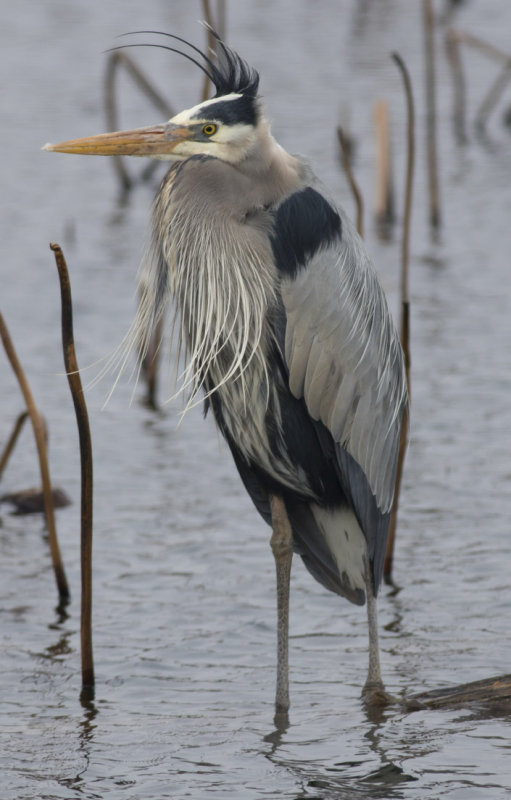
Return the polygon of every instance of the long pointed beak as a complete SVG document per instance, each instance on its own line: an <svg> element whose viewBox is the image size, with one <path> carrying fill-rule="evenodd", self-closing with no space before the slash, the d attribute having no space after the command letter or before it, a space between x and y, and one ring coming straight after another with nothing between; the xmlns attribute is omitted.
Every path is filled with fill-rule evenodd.
<svg viewBox="0 0 511 800"><path fill-rule="evenodd" d="M145 156L162 156L172 153L173 149L182 141L192 138L193 134L188 128L170 123L125 131L107 133L67 141L56 144L47 144L41 149L49 151L87 155L122 155Z"/></svg>

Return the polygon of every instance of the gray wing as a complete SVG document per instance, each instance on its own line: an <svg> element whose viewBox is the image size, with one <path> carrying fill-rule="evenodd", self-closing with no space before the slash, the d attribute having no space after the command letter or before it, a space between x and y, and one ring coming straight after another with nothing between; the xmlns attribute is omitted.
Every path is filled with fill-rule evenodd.
<svg viewBox="0 0 511 800"><path fill-rule="evenodd" d="M312 418L323 423L339 446L338 461L361 523L365 515L362 509L367 484L381 515L387 515L392 506L400 433L407 394L401 347L383 292L359 236L347 218L341 213L342 235L314 252L301 268L282 277L281 290L286 316L285 352L291 393L298 398L303 397ZM370 540L373 535L363 524L364 533Z"/></svg>

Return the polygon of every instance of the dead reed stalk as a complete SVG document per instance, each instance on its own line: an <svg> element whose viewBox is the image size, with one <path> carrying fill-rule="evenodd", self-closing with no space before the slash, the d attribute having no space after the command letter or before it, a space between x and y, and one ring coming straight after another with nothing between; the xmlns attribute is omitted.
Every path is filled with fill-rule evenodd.
<svg viewBox="0 0 511 800"><path fill-rule="evenodd" d="M432 0L422 0L425 44L425 56L426 68L425 72L426 82L426 126L429 204L430 225L435 230L439 228L441 223L438 171L438 161L436 127L436 94L434 17Z"/></svg>
<svg viewBox="0 0 511 800"><path fill-rule="evenodd" d="M453 125L455 135L459 144L463 145L467 143L466 126L466 88L460 52L459 42L453 31L447 31L445 38L446 57L450 66L453 82L454 95L453 112Z"/></svg>
<svg viewBox="0 0 511 800"><path fill-rule="evenodd" d="M353 194L356 206L356 225L359 235L363 238L363 217L364 211L362 194L354 177L353 171L351 166L350 149L348 140L341 126L337 126L337 133L340 149L342 162L351 190Z"/></svg>
<svg viewBox="0 0 511 800"><path fill-rule="evenodd" d="M28 416L28 412L24 410L17 418L14 425L13 430L9 439L0 458L0 480L11 454L14 448L19 435Z"/></svg>
<svg viewBox="0 0 511 800"><path fill-rule="evenodd" d="M58 244L51 244L50 247L54 254L60 280L62 315L62 334L64 362L75 410L79 435L81 464L81 642L82 668L82 687L91 689L95 682L92 643L92 566L93 504L93 472L92 449L88 416L74 345L71 290L67 266L62 250Z"/></svg>
<svg viewBox="0 0 511 800"><path fill-rule="evenodd" d="M486 41L467 32L456 30L451 30L450 35L455 38L457 42L471 47L477 50L491 59L501 63L507 63L510 59L510 55L506 52Z"/></svg>
<svg viewBox="0 0 511 800"><path fill-rule="evenodd" d="M460 51L460 44L476 50L485 56L501 65L501 70L488 90L476 113L474 123L476 128L480 133L484 130L488 117L495 107L503 92L511 80L511 55L488 42L467 32L452 29L446 32L446 47L453 78L455 97L454 110L455 130L460 141L464 143L466 139L464 127L465 123L465 82Z"/></svg>
<svg viewBox="0 0 511 800"><path fill-rule="evenodd" d="M35 404L31 390L22 367L20 363L6 324L0 312L0 335L5 351L19 384L31 422L34 434L38 456L42 484L45 514L47 523L49 544L53 567L59 595L61 601L67 601L70 595L57 536L53 499L46 445L46 432L43 418Z"/></svg>
<svg viewBox="0 0 511 800"><path fill-rule="evenodd" d="M143 73L134 60L124 52L114 51L109 54L106 67L104 99L107 124L107 130L115 131L120 129L118 111L116 87L119 70L123 69L157 109L165 119L172 117L175 113L171 106ZM112 156L114 167L120 183L122 193L126 194L133 186L135 182L131 177L125 166L125 162L122 156ZM142 171L142 180L147 179L158 166L158 162L151 161L149 166Z"/></svg>
<svg viewBox="0 0 511 800"><path fill-rule="evenodd" d="M475 115L474 124L477 130L481 132L485 128L488 117L497 104L498 101L511 80L511 58L509 58L500 71L488 90Z"/></svg>
<svg viewBox="0 0 511 800"><path fill-rule="evenodd" d="M392 170L392 160L388 102L384 100L380 100L375 103L374 110L374 117L376 148L376 206L375 211L378 233L383 238L388 238L390 227L394 220L394 196Z"/></svg>
<svg viewBox="0 0 511 800"><path fill-rule="evenodd" d="M202 0L203 15L207 26L206 29L206 54L214 53L216 49L216 39L213 33L216 29L211 12L210 4L209 0ZM201 100L206 101L209 97L210 81L207 75L204 75L203 89L201 95Z"/></svg>
<svg viewBox="0 0 511 800"><path fill-rule="evenodd" d="M392 57L399 68L403 81L407 107L407 157L403 228L401 259L401 312L400 335L404 356L406 377L409 399L411 394L410 368L411 364L410 347L410 314L409 291L409 246L415 150L415 117L413 95L409 73L404 62L398 54L394 53ZM408 413L406 412L403 421L400 440L394 498L390 519L389 530L384 566L384 578L387 583L392 583L392 569L399 500L408 433Z"/></svg>
<svg viewBox="0 0 511 800"><path fill-rule="evenodd" d="M154 325L148 345L147 352L143 354L142 365L142 370L147 386L146 405L153 410L158 410L157 395L159 356L161 351L160 344L162 340L163 319L161 317Z"/></svg>

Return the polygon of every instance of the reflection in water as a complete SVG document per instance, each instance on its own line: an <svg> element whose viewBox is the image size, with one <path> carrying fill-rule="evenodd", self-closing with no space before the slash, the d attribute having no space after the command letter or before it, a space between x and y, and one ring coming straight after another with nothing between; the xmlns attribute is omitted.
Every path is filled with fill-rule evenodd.
<svg viewBox="0 0 511 800"><path fill-rule="evenodd" d="M97 726L94 721L99 712L94 702L95 694L93 687L84 687L80 694L80 703L84 711L80 725L80 735L81 749L88 757L88 746L92 743L94 731Z"/></svg>
<svg viewBox="0 0 511 800"><path fill-rule="evenodd" d="M70 598L65 598L60 600L59 604L55 608L56 620L48 625L48 629L59 633L58 639L54 643L47 646L43 652L37 654L40 658L51 661L58 661L74 652L73 648L70 644L71 631L63 630L63 626L69 618L69 614L67 610L70 602Z"/></svg>
<svg viewBox="0 0 511 800"><path fill-rule="evenodd" d="M375 706L363 705L368 727L363 737L368 744L369 750L376 758L378 766L374 768L374 760L366 757L360 760L338 761L320 766L314 760L308 763L290 758L287 754L289 745L286 735L290 729L288 714L276 715L274 719L275 730L264 737L264 742L271 744L271 749L264 754L273 764L292 774L303 787L303 794L297 794L294 800L353 800L357 798L374 798L374 800L392 800L404 797L403 784L416 781L416 777L405 772L402 767L388 757L385 745L387 739L386 724L396 713L395 707ZM369 763L373 766L368 774L360 774ZM311 788L320 790L317 796L311 793Z"/></svg>
<svg viewBox="0 0 511 800"><path fill-rule="evenodd" d="M54 661L59 659L72 653L73 649L69 642L71 636L71 632L63 632L56 643L47 647L41 657Z"/></svg>
<svg viewBox="0 0 511 800"><path fill-rule="evenodd" d="M319 767L313 762L300 762L272 757L272 762L292 774L297 783L302 786L303 793L297 794L293 800L348 800L360 799L389 800L397 800L404 797L402 785L417 779L407 774L398 766L387 761L381 767L362 777L350 777L348 773L359 772L364 768L364 760L345 762L337 762L330 766ZM310 794L313 789L321 790L316 794Z"/></svg>
<svg viewBox="0 0 511 800"><path fill-rule="evenodd" d="M56 621L49 625L50 630L60 629L63 625L69 618L68 608L71 601L70 597L65 598L61 598L58 605L55 608L56 617Z"/></svg>
<svg viewBox="0 0 511 800"><path fill-rule="evenodd" d="M82 689L80 696L80 703L83 709L83 714L78 726L79 738L79 752L83 760L83 767L77 774L70 778L65 778L58 780L61 785L85 794L87 790L87 781L85 777L90 767L91 761L91 755L94 743L94 733L97 726L94 721L99 712L94 702L94 691L92 688ZM87 792L87 797L99 797L99 795L91 795Z"/></svg>
<svg viewBox="0 0 511 800"><path fill-rule="evenodd" d="M386 742L383 729L392 712L381 706L380 709L371 709L367 710L368 721L373 723L366 733L364 738L369 742L370 749L377 755L380 763L380 767L372 771L364 780L368 782L373 782L387 788L396 787L403 783L417 780L416 777L406 774L401 767L388 758L383 742ZM388 797L401 797L401 793L390 795Z"/></svg>

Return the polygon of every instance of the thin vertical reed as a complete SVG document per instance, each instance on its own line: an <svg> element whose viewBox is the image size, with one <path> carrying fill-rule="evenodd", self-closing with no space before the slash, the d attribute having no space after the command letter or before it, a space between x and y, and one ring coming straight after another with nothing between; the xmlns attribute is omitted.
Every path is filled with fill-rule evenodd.
<svg viewBox="0 0 511 800"><path fill-rule="evenodd" d="M356 224L358 233L363 237L363 216L364 212L362 195L354 176L351 165L348 141L341 126L337 126L337 131L338 139L340 147L342 162L349 184L353 194L356 206Z"/></svg>
<svg viewBox="0 0 511 800"><path fill-rule="evenodd" d="M466 126L466 86L462 63L458 38L453 31L447 31L445 39L446 56L452 73L454 95L453 100L453 125L455 135L459 144L463 145L467 143Z"/></svg>
<svg viewBox="0 0 511 800"><path fill-rule="evenodd" d="M216 45L216 40L212 30L215 30L215 26L211 12L210 4L209 0L202 0L203 13L206 24L206 33L207 41L206 52L211 53L215 51ZM203 88L201 98L202 101L206 101L209 97L210 80L206 74L204 78Z"/></svg>
<svg viewBox="0 0 511 800"><path fill-rule="evenodd" d="M388 230L394 219L394 211L393 204L394 200L390 138L389 110L387 101L380 100L375 103L374 110L374 117L376 148L376 206L375 211L377 227L380 235L384 237L388 235Z"/></svg>
<svg viewBox="0 0 511 800"><path fill-rule="evenodd" d="M413 95L409 73L404 62L398 54L394 53L392 57L400 70L404 85L407 108L407 165L406 170L404 212L401 260L401 316L400 335L404 355L406 376L409 398L411 393L410 368L411 364L410 347L409 261L409 245L412 197L415 151L415 117ZM391 582L398 509L404 461L406 451L408 431L408 412L406 412L403 421L401 432L395 488L384 566L384 575L386 582Z"/></svg>
<svg viewBox="0 0 511 800"><path fill-rule="evenodd" d="M74 345L71 290L68 271L63 252L57 243L49 245L54 254L60 280L62 313L62 336L64 361L75 410L80 442L81 468L81 581L82 585L81 600L81 644L82 666L82 686L88 688L93 687L95 682L92 643L92 568L93 474L92 449L87 409L83 392Z"/></svg>
<svg viewBox="0 0 511 800"><path fill-rule="evenodd" d="M153 410L157 410L158 406L157 399L158 368L159 364L160 346L162 338L162 334L163 320L160 318L155 325L151 335L147 351L143 356L142 367L147 386L147 406Z"/></svg>
<svg viewBox="0 0 511 800"><path fill-rule="evenodd" d="M430 223L433 229L438 229L441 223L438 171L437 138L436 133L436 92L435 57L434 17L432 0L422 0L425 43L425 54L426 68L425 72L426 82L426 117L428 181L429 199L429 209Z"/></svg>

